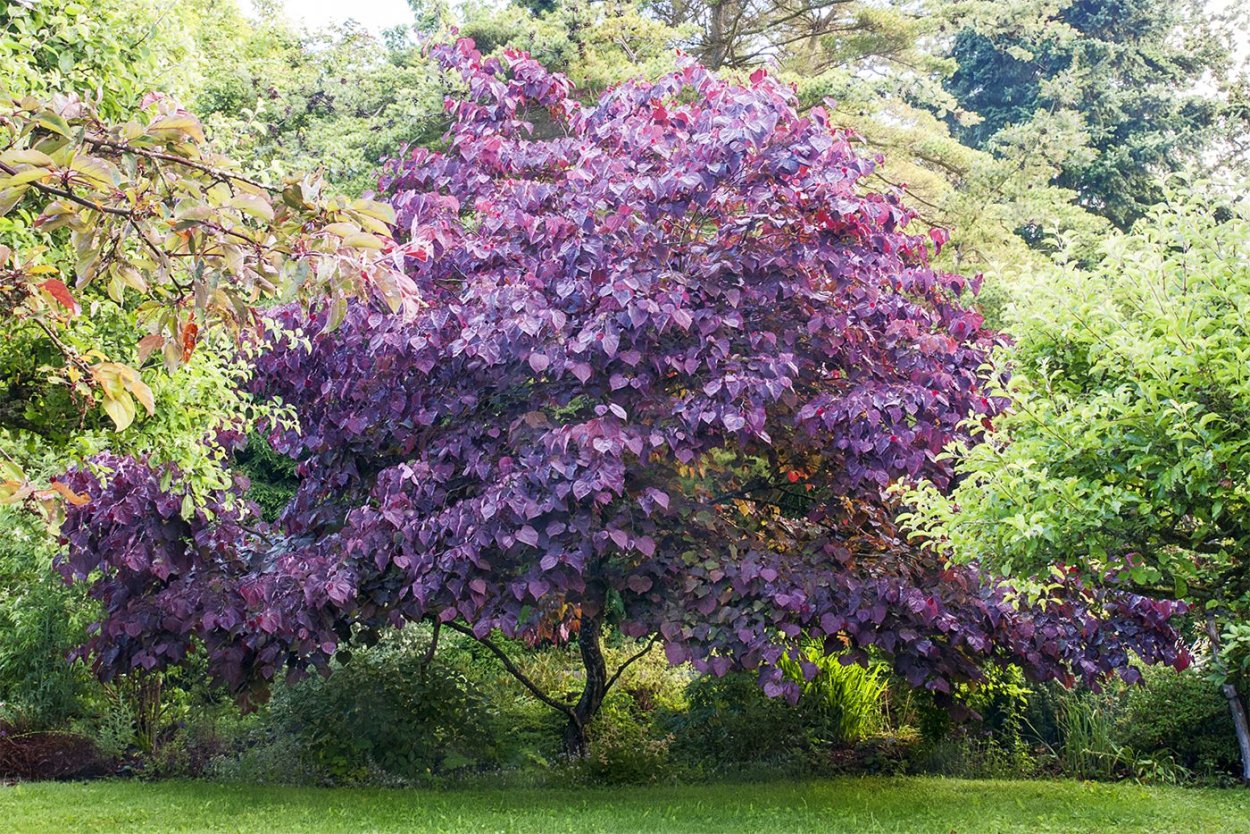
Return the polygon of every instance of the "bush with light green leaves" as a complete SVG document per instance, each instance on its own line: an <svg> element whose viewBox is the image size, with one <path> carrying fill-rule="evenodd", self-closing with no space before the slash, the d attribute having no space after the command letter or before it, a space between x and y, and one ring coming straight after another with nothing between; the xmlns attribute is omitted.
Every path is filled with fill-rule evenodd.
<svg viewBox="0 0 1250 834"><path fill-rule="evenodd" d="M1020 292L1006 313L1015 344L999 357L1010 377L1001 393L1013 400L1009 414L984 427L986 443L956 451L963 483L949 498L924 485L911 496L916 512L907 520L929 544L1008 576L1043 579L1053 570L1080 570L1090 582L1115 581L1149 596L1178 598L1190 603L1197 632L1215 643L1237 645L1250 609L1250 212L1244 193L1173 182L1169 197L1129 232L1108 239L1105 260L1092 273L1070 268L1042 274ZM1230 701L1246 683L1244 666L1227 652L1212 670L1227 669Z"/></svg>

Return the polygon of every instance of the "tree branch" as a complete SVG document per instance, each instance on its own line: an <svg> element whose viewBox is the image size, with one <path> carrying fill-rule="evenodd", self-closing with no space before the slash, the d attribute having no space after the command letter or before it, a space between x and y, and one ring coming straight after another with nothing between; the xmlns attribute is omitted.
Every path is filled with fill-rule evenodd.
<svg viewBox="0 0 1250 834"><path fill-rule="evenodd" d="M110 206L102 205L78 196L69 190L47 185L37 181L33 181L27 184L41 192L68 199L82 206L97 212L111 214L129 219L133 216L130 211ZM16 174L17 170L4 163L0 163L0 170L10 175Z"/></svg>
<svg viewBox="0 0 1250 834"><path fill-rule="evenodd" d="M659 635L655 633L648 642L645 647L624 661L616 670L608 680L605 685L604 690L605 695L612 687L631 664L648 654L659 640Z"/></svg>
<svg viewBox="0 0 1250 834"><path fill-rule="evenodd" d="M449 628L472 638L481 644L494 654L501 662L507 671L537 698L544 703L565 715L576 723L577 719L572 707L556 700L542 691L531 679L527 677L503 651L488 638L477 636L472 629L454 621L443 623Z"/></svg>
<svg viewBox="0 0 1250 834"><path fill-rule="evenodd" d="M106 148L122 153L131 153L156 160L162 160L200 171L222 181L234 180L271 193L276 193L277 189L242 175L217 168L182 156L151 150L88 135L83 140L96 147Z"/></svg>
<svg viewBox="0 0 1250 834"><path fill-rule="evenodd" d="M431 641L428 649L422 661L422 667L428 667L433 661L438 647L441 628L442 624L440 620L436 619L433 621Z"/></svg>

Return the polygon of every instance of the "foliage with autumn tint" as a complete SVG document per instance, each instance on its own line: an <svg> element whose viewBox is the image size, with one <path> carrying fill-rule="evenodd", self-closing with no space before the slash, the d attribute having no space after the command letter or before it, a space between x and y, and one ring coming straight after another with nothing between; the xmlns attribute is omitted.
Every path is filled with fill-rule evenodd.
<svg viewBox="0 0 1250 834"><path fill-rule="evenodd" d="M968 282L930 268L928 248L945 240L908 234L909 210L894 197L862 188L873 167L817 108L800 116L790 90L759 71L742 87L691 64L656 81L623 83L586 108L571 98L567 81L520 53L485 60L463 40L433 52L462 85L446 104L452 122L445 151L411 150L384 175L413 282L427 305L405 317L353 302L340 325L293 305L274 314L281 328L259 357L254 392L294 406L302 426L272 431L274 447L301 462L299 491L277 523L266 530L235 501L181 511L176 472L131 459L102 461L114 474L72 473L66 484L93 499L68 513L64 573L91 586L106 613L89 647L103 676L178 662L201 641L214 674L244 696L285 669L322 668L352 639L425 618L468 632L490 645L493 630L530 640L577 640L586 667L585 688L576 703L530 688L568 718L573 752L614 680L599 648L604 627L663 645L670 659L721 674L732 668L755 668L770 695L792 692L778 664L810 639L855 661L880 652L911 683L945 696L989 662L1018 662L1036 680L1134 676L1130 661L1186 663L1169 620L1174 604L1083 586L1066 574L1041 585L1028 601L968 568L909 548L894 534L892 485L907 478L947 485L950 469L940 454L971 416L992 419L1004 402L986 397L985 361L994 339L963 301Z"/></svg>
<svg viewBox="0 0 1250 834"><path fill-rule="evenodd" d="M139 371L157 355L170 372L189 360L203 329L221 325L232 331L255 331L260 322L257 305L266 298L301 298L343 313L347 297L382 297L395 309L415 303L411 281L402 273L388 224L394 217L389 205L368 200L349 200L324 193L320 182L311 176L273 188L237 173L231 163L210 153L198 120L167 97L150 96L135 119L120 125L104 124L89 105L76 97L57 95L48 100L24 99L0 114L0 213L25 212L32 217L30 245L0 246L0 315L15 328L37 328L59 353L61 363L48 369L49 382L72 390L84 413L99 404L120 431L131 425L139 408L153 413L154 395ZM114 356L95 346L83 350L73 333L89 327L100 302L133 311L138 331ZM49 494L26 479L14 461L6 461L0 497L11 504Z"/></svg>

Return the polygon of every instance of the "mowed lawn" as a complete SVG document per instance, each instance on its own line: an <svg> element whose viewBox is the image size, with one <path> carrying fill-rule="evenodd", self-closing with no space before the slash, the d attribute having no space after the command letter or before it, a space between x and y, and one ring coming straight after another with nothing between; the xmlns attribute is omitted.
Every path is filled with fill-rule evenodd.
<svg viewBox="0 0 1250 834"><path fill-rule="evenodd" d="M591 834L595 832L657 832L871 834L875 832L936 832L943 834L1023 832L1156 832L1172 834L1203 832L1250 832L1250 791L1151 787L1052 781L970 781L930 778L849 778L825 781L751 783L615 789L329 789L233 786L180 782L35 783L0 788L0 833L85 832L318 832L533 832L537 834Z"/></svg>

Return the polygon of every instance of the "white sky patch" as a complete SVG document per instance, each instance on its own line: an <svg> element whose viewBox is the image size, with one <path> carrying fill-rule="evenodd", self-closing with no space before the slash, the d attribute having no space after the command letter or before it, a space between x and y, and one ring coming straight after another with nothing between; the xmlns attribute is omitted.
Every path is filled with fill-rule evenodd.
<svg viewBox="0 0 1250 834"><path fill-rule="evenodd" d="M376 33L395 26L413 23L413 14L406 0L283 0L286 16L292 21L314 29L349 20L353 20ZM249 12L254 11L250 0L245 0L242 7Z"/></svg>

